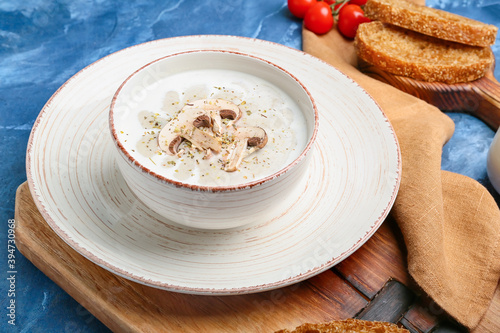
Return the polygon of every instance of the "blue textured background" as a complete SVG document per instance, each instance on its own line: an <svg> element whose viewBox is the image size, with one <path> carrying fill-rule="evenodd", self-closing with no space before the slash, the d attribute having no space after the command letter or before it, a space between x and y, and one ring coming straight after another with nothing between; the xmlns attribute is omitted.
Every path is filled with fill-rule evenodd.
<svg viewBox="0 0 500 333"><path fill-rule="evenodd" d="M108 332L107 328L42 273L17 251L16 256L16 326L9 325L6 308L9 302L7 276L7 221L14 218L15 189L26 180L25 167L25 152L30 130L40 110L56 89L79 70L104 56L129 46L156 39L193 34L222 34L246 36L277 42L297 49L301 48L301 22L291 16L286 7L286 0L225 1L221 0L114 1L92 0L19 0L15 1L1 0L0 5L0 155L2 159L0 194L0 260L0 332ZM486 169L486 157L494 132L480 121L470 116L458 113L449 114L456 123L456 132L443 151L443 169L462 173L480 181L498 198L487 178ZM500 26L500 0L466 1L457 2L432 0L429 5L455 12ZM493 47L498 61L500 52L498 43ZM495 72L498 79L500 68Z"/></svg>

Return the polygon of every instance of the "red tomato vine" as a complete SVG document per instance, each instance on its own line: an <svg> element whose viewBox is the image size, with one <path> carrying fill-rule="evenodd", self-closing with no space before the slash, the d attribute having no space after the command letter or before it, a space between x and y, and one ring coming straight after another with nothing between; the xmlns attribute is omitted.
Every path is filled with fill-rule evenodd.
<svg viewBox="0 0 500 333"><path fill-rule="evenodd" d="M331 30L336 20L337 28L342 35L348 38L354 38L358 27L361 23L372 21L364 15L363 7L367 0L288 0L288 8L293 15L304 20L304 26L309 30L318 34L324 34Z"/></svg>

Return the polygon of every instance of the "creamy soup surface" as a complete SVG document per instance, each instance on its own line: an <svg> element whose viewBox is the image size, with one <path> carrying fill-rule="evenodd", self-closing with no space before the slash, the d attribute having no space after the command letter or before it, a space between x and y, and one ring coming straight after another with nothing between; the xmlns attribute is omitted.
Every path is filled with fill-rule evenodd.
<svg viewBox="0 0 500 333"><path fill-rule="evenodd" d="M298 157L307 144L307 138L305 118L298 106L291 97L274 85L258 77L236 71L207 69L183 72L158 81L144 90L148 92L127 113L127 126L118 129L118 136L133 156L143 165L159 175L187 184L206 186L227 186L248 183L273 174L292 162ZM266 131L268 138L267 144L246 157L235 172L224 171L221 153L207 157L205 152L190 148L188 140L181 143L178 150L183 153L172 156L159 149L157 137L160 131L186 104L200 99L222 99L237 104L242 112L242 117L233 124L238 127L247 126L258 126Z"/></svg>

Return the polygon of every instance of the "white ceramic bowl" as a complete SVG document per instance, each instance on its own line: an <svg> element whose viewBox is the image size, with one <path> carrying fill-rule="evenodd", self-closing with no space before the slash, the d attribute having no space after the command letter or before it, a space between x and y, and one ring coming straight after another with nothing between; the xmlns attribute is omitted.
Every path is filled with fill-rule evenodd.
<svg viewBox="0 0 500 333"><path fill-rule="evenodd" d="M136 71L126 79L114 95L109 114L110 128L118 155L116 159L120 170L132 192L147 206L172 221L186 226L205 229L225 229L273 218L281 201L299 183L307 168L318 129L318 114L313 100L306 88L291 74L271 62L246 54L221 50L189 51L170 55L152 62ZM172 113L194 99L211 98L215 96L239 104L244 116L254 114L249 123L261 119L266 127L265 117L276 119L272 126L281 124L277 116L284 112L288 114L288 122L279 132L285 133L282 138L271 126L267 128L268 143L260 156L271 160L277 151L287 151L273 167L254 178L245 176L252 173L228 173L222 170L205 178L199 174L187 176L181 165L172 170L173 162L166 163L162 152L158 150L157 135ZM161 118L161 125L147 127ZM291 154L285 145L296 142L296 146L290 146ZM179 178L176 173L179 169L184 176ZM266 103L272 106L272 112L266 108Z"/></svg>

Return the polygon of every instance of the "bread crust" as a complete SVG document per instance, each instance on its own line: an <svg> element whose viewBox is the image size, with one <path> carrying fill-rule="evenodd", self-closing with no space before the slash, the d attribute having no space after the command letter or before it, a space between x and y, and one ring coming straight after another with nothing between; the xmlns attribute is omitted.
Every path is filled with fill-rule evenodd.
<svg viewBox="0 0 500 333"><path fill-rule="evenodd" d="M377 21L365 23L359 26L354 42L357 53L360 58L370 64L390 73L429 82L443 82L449 84L472 81L484 76L494 63L494 55L489 47L480 47L470 46L438 39Z"/></svg>
<svg viewBox="0 0 500 333"><path fill-rule="evenodd" d="M283 330L277 331L274 333L375 333L409 333L409 331L394 324L385 322L369 321L354 319L347 319L345 320L331 321L331 322L316 324L307 323L299 326L292 330Z"/></svg>
<svg viewBox="0 0 500 333"><path fill-rule="evenodd" d="M364 8L365 15L371 19L380 21L398 26L427 35L442 39L475 46L489 46L494 45L498 28L496 26L487 24L458 15L437 9L419 5L403 0L368 0Z"/></svg>

